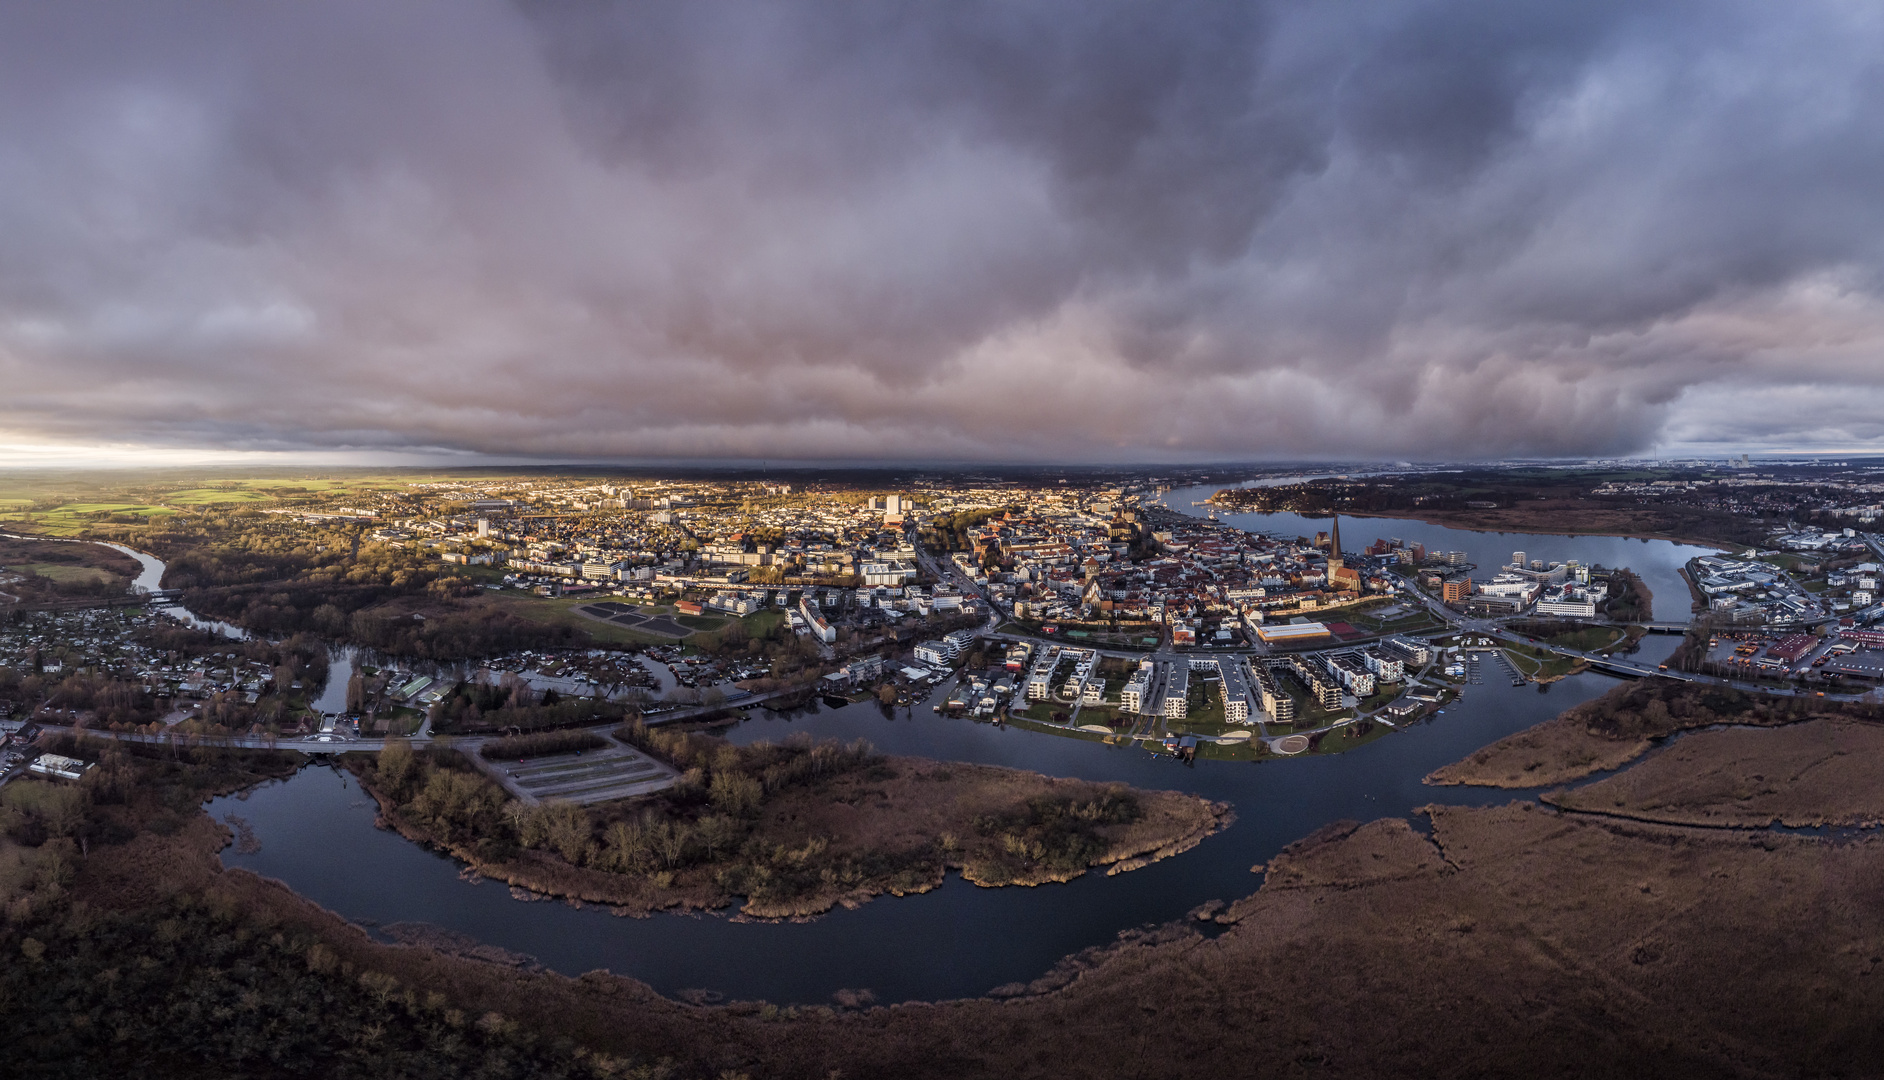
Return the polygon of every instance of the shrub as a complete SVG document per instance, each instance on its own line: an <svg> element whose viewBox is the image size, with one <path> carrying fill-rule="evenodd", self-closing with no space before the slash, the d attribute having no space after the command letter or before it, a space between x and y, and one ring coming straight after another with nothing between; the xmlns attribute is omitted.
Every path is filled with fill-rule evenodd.
<svg viewBox="0 0 1884 1080"><path fill-rule="evenodd" d="M603 748L608 745L607 740L596 734L584 731L552 731L534 733L497 739L486 743L480 749L481 756L488 760L519 759Z"/></svg>

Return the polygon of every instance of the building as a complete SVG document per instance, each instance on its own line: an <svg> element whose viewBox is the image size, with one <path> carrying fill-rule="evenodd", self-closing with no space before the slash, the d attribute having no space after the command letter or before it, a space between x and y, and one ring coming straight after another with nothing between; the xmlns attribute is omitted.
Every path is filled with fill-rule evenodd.
<svg viewBox="0 0 1884 1080"><path fill-rule="evenodd" d="M1429 642L1412 639L1395 637L1388 640L1383 644L1420 668L1431 662L1433 655L1433 649Z"/></svg>
<svg viewBox="0 0 1884 1080"><path fill-rule="evenodd" d="M1259 640L1266 645L1301 645L1333 637L1325 624L1317 622L1302 623L1273 624L1263 623L1253 628Z"/></svg>
<svg viewBox="0 0 1884 1080"><path fill-rule="evenodd" d="M1341 694L1339 684L1329 677L1318 661L1299 655L1290 658L1290 666L1293 673L1315 699L1322 709L1331 711L1341 708Z"/></svg>
<svg viewBox="0 0 1884 1080"><path fill-rule="evenodd" d="M1226 722L1245 724L1249 722L1251 714L1251 698L1247 673L1247 661L1241 657L1225 657L1215 662L1220 674L1220 692L1222 697Z"/></svg>
<svg viewBox="0 0 1884 1080"><path fill-rule="evenodd" d="M1766 656L1789 663L1797 662L1818 643L1818 639L1808 634L1788 634L1766 648Z"/></svg>
<svg viewBox="0 0 1884 1080"><path fill-rule="evenodd" d="M800 599L800 614L807 626L808 632L825 644L832 644L836 638L836 631L823 616L816 602L811 599L808 593Z"/></svg>
<svg viewBox="0 0 1884 1080"><path fill-rule="evenodd" d="M1265 666L1252 666L1250 670L1263 712L1276 722L1291 722L1295 716L1295 700L1283 690L1271 671Z"/></svg>
<svg viewBox="0 0 1884 1080"><path fill-rule="evenodd" d="M1188 713L1189 663L1168 663L1161 666L1167 669L1160 712L1166 719L1183 719Z"/></svg>
<svg viewBox="0 0 1884 1080"><path fill-rule="evenodd" d="M1344 687L1358 698L1371 697L1375 691L1376 678L1358 653L1344 652L1328 657L1327 668L1331 675Z"/></svg>
<svg viewBox="0 0 1884 1080"><path fill-rule="evenodd" d="M86 772L95 768L95 764L55 754L45 753L36 758L28 767L29 772L37 775L74 781L81 780Z"/></svg>
<svg viewBox="0 0 1884 1080"><path fill-rule="evenodd" d="M1155 666L1151 660L1141 661L1140 666L1122 690L1121 697L1121 706L1124 711L1132 713L1144 713L1147 702Z"/></svg>
<svg viewBox="0 0 1884 1080"><path fill-rule="evenodd" d="M1547 586L1534 607L1536 614L1590 618L1595 616L1597 596L1592 589L1575 585L1566 584L1561 586Z"/></svg>
<svg viewBox="0 0 1884 1080"><path fill-rule="evenodd" d="M1468 577L1444 581L1441 586L1441 596L1442 602L1449 605L1466 603L1473 594L1473 583Z"/></svg>
<svg viewBox="0 0 1884 1080"><path fill-rule="evenodd" d="M947 642L931 640L918 644L914 649L914 655L917 660L937 667L947 667L956 657L958 650Z"/></svg>
<svg viewBox="0 0 1884 1080"><path fill-rule="evenodd" d="M871 655L853 660L844 670L854 682L860 684L880 679L886 668L885 658L880 655Z"/></svg>
<svg viewBox="0 0 1884 1080"><path fill-rule="evenodd" d="M1384 649L1370 649L1362 654L1368 670L1375 676L1377 682L1394 683L1402 681L1404 677L1404 662L1399 658L1389 655Z"/></svg>
<svg viewBox="0 0 1884 1080"><path fill-rule="evenodd" d="M1829 673L1877 680L1884 679L1884 657L1873 653L1858 653L1839 658L1827 664L1824 670Z"/></svg>

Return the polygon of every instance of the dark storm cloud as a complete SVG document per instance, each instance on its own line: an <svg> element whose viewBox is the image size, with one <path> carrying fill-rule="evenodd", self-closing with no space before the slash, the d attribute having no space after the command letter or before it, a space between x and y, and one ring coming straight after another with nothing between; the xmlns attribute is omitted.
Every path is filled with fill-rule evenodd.
<svg viewBox="0 0 1884 1080"><path fill-rule="evenodd" d="M0 443L71 440L227 448L414 447L565 457L664 455L1129 458L1144 456L1610 454L1668 443L1856 446L1879 438L1884 149L1883 25L1867 7L1842 4L1533 3L1456 0L1299 4L996 0L887 3L131 5L9 5L0 22Z"/></svg>

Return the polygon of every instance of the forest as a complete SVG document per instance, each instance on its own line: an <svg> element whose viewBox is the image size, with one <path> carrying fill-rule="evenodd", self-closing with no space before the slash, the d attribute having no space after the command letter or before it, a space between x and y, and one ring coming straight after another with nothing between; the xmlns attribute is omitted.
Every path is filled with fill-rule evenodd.
<svg viewBox="0 0 1884 1080"><path fill-rule="evenodd" d="M435 986L422 989L345 956L311 927L244 890L251 878L165 876L175 860L164 840L209 824L198 808L205 798L294 770L299 756L183 747L157 748L60 737L49 748L101 762L81 784L17 780L0 791L0 1012L9 1018L0 1048L0 1072L9 1077L204 1076L607 1078L665 1080L683 1075L666 1066L589 1053L566 1039L542 1036L495 1012L468 1009Z"/></svg>
<svg viewBox="0 0 1884 1080"><path fill-rule="evenodd" d="M542 891L633 905L718 907L744 896L749 911L822 910L849 891L922 891L936 884L947 865L967 865L983 883L1066 879L1099 861L1113 845L1112 830L1142 818L1138 794L1121 787L1078 784L1063 792L1003 771L966 766L936 768L884 758L860 742L845 745L802 738L740 747L703 734L634 725L618 730L617 737L674 766L683 776L676 786L641 800L585 808L561 802L530 806L514 800L457 752L394 746L377 758L349 763L412 835L471 859L483 873ZM911 833L887 805L911 789L923 793L922 812L942 814L947 828ZM834 804L871 813L827 827L812 825Z"/></svg>

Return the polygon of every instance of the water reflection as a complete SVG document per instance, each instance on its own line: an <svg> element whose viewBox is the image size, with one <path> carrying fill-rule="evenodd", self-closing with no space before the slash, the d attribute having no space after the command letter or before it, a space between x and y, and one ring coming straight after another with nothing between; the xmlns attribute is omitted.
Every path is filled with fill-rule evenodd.
<svg viewBox="0 0 1884 1080"><path fill-rule="evenodd" d="M1231 828L1181 856L1117 877L1089 875L1070 884L985 890L954 879L930 895L879 900L805 924L752 924L715 916L658 916L637 921L554 902L519 903L502 884L461 882L457 864L373 827L374 811L357 787L331 769L307 769L291 780L210 803L213 816L234 812L249 822L263 846L253 854L225 851L224 862L273 877L350 919L374 923L427 921L536 958L567 975L601 967L647 981L663 993L702 987L736 998L819 1003L841 989L871 989L884 1001L961 997L1039 976L1065 955L1113 940L1119 931L1175 919L1202 902L1246 896L1260 883L1250 869L1328 821L1408 814L1425 803L1497 803L1516 794L1423 786L1421 777L1483 745L1605 691L1615 681L1593 674L1566 679L1540 695L1532 686L1476 685L1442 716L1344 754L1257 763L1203 762L1187 766L1137 750L942 717L926 706L882 712L875 702L781 714L758 709L729 733L739 743L803 731L818 737L866 738L887 753L1004 765L1060 775L1188 791L1234 804L1239 819Z"/></svg>
<svg viewBox="0 0 1884 1080"><path fill-rule="evenodd" d="M1717 549L1656 539L1461 530L1403 518L1353 517L1344 519L1344 547L1357 552L1377 538L1397 537L1409 543L1421 543L1429 550L1462 550L1478 566L1477 577L1488 577L1508 562L1515 551L1524 550L1527 558L1629 568L1636 573L1651 592L1654 619L1666 622L1688 622L1693 611L1690 591L1678 572L1693 557L1715 553ZM1306 517L1290 512L1239 514L1218 512L1218 521L1246 530L1290 537L1309 536L1328 529L1329 518ZM1220 485L1174 489L1160 497L1160 502L1172 509L1201 518L1209 508L1191 505L1215 494Z"/></svg>

